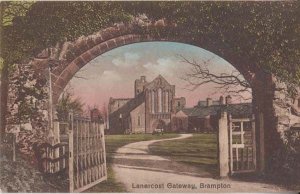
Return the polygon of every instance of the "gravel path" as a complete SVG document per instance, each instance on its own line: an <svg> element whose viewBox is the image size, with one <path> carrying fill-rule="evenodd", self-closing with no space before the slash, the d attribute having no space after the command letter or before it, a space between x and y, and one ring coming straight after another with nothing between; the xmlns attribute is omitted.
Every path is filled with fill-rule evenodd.
<svg viewBox="0 0 300 194"><path fill-rule="evenodd" d="M144 192L153 192L151 193L159 192L163 193L168 192L174 192L178 193L183 192L196 192L194 193L203 192L282 192L286 192L286 190L282 189L277 186L268 184L237 181L226 179L219 180L215 179L207 172L199 172L199 169L167 159L162 157L149 154L148 150L148 146L153 143L161 141L166 141L187 138L193 136L190 134L182 134L180 137L167 139L144 141L128 144L118 149L116 154L114 157L114 162L113 169L116 175L117 180L121 182L125 185L127 191L139 193Z"/></svg>

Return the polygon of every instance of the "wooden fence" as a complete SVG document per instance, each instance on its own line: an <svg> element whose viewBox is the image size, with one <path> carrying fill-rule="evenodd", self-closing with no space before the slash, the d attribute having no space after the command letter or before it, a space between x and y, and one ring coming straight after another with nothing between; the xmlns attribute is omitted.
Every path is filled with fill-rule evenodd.
<svg viewBox="0 0 300 194"><path fill-rule="evenodd" d="M255 121L254 116L251 118L244 118L234 119L229 116L229 146L230 154L229 152L230 158L230 170L231 174L237 173L250 172L254 172L256 169L256 149L255 126Z"/></svg>
<svg viewBox="0 0 300 194"><path fill-rule="evenodd" d="M45 174L49 175L54 174L63 173L67 168L67 160L68 156L66 150L66 146L68 145L64 143L60 143L53 145L52 145L48 143L44 143L38 146L38 151L36 154L37 159L38 157L39 165L39 170Z"/></svg>
<svg viewBox="0 0 300 194"><path fill-rule="evenodd" d="M70 123L69 130L69 164L70 192L81 192L107 179L106 158L105 144L104 135L104 125L99 123L93 122L90 119L86 118L75 117L71 114L69 119Z"/></svg>

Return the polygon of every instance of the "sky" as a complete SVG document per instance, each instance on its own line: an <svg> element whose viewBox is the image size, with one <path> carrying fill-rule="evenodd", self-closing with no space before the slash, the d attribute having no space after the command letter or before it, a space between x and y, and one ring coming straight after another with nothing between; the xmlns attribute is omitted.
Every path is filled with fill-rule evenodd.
<svg viewBox="0 0 300 194"><path fill-rule="evenodd" d="M198 100L205 100L208 96L217 100L221 95L214 84L210 84L204 85L192 91L190 90L191 86L183 79L189 71L191 73L191 66L183 62L181 56L190 60L194 60L198 62L210 60L208 67L210 71L218 73L225 72L229 73L236 69L225 60L210 52L201 48L181 43L165 42L147 42L143 43L138 43L122 46L105 53L99 56L87 64L76 73L76 77L73 77L66 88L73 93L75 97L79 97L86 105L100 107L108 103L110 97L117 98L132 98L134 95L134 81L142 76L146 76L147 82L151 81L160 74L171 84L175 86L175 97L185 97L187 102L187 107L191 107L197 104Z"/></svg>

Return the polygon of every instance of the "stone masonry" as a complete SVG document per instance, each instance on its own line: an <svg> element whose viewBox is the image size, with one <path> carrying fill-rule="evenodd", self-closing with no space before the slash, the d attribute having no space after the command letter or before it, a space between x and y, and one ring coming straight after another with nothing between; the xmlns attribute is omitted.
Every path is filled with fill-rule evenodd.
<svg viewBox="0 0 300 194"><path fill-rule="evenodd" d="M54 105L58 100L60 95L67 84L78 71L91 60L112 49L125 45L139 42L160 41L166 41L179 42L194 45L210 51L223 58L235 67L242 74L252 87L253 95L254 110L257 122L260 120L264 122L257 123L257 140L258 138L257 150L264 150L258 153L258 157L261 171L264 171L264 167L272 166L269 160L283 142L282 136L282 132L289 129L293 123L299 123L300 114L298 108L299 99L292 99L286 95L286 87L272 76L253 64L237 54L228 47L224 46L223 42L217 42L209 37L202 37L201 41L195 43L192 36L179 36L173 31L185 31L189 29L181 29L175 24L170 23L163 19L155 21L146 21L138 17L127 23L121 23L108 27L88 36L83 36L74 41L67 41L59 43L54 47L44 49L39 54L24 62L31 66L36 71L44 71L51 63L53 66L52 74L53 90L53 99Z"/></svg>

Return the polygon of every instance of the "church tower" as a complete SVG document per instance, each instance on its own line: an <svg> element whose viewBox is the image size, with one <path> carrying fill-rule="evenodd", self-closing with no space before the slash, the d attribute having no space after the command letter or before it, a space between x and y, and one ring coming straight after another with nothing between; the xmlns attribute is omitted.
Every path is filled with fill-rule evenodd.
<svg viewBox="0 0 300 194"><path fill-rule="evenodd" d="M146 76L141 76L140 79L136 79L135 82L134 90L135 92L134 96L136 97L136 96L142 92L143 92L144 87L147 83L146 78Z"/></svg>

